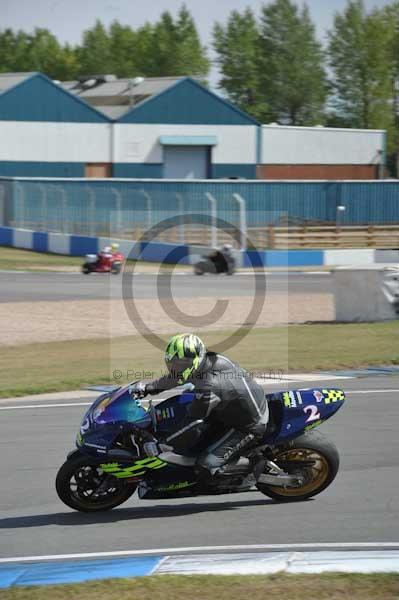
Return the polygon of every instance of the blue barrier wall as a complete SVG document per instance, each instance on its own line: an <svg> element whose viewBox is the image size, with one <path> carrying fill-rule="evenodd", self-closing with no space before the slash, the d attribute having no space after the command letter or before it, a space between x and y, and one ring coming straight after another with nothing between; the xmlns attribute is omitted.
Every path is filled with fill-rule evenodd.
<svg viewBox="0 0 399 600"><path fill-rule="evenodd" d="M274 251L248 251L243 254L243 267L260 267L264 266L269 267L280 267L311 266L322 266L324 263L324 250L278 250Z"/></svg>
<svg viewBox="0 0 399 600"><path fill-rule="evenodd" d="M41 252L50 252L82 257L86 254L95 254L110 242L104 238L63 234L56 234L4 227L0 227L0 246L10 246L23 248ZM272 267L319 266L326 264L326 255L331 254L328 264L332 264L331 255L334 251L313 250L251 251L242 252L242 264L243 268ZM120 242L121 250L126 256L133 250L139 260L153 262L162 262L172 264L191 264L191 259L195 260L198 255L198 247L181 244L176 244L153 242L139 242L120 240L112 240ZM353 256L354 251L348 251ZM135 252L139 249L139 255Z"/></svg>
<svg viewBox="0 0 399 600"><path fill-rule="evenodd" d="M361 249L337 250L296 250L260 251L250 250L236 254L237 265L245 268L268 267L290 267L346 265L358 264L363 265L385 262L397 262L397 252L386 250ZM37 232L25 229L18 229L0 226L0 246L8 246L58 254L81 256L98 252L103 247L110 244L110 239L106 238L42 232ZM163 262L173 264L194 264L198 259L198 255L206 251L206 247L190 246L182 244L174 244L154 242L138 242L112 239L120 243L120 251L131 258L152 262Z"/></svg>

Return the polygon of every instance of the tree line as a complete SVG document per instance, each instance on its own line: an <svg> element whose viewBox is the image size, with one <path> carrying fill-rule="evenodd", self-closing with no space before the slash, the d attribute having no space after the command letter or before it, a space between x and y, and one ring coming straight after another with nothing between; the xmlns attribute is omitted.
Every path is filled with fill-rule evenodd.
<svg viewBox="0 0 399 600"><path fill-rule="evenodd" d="M292 0L275 0L262 6L258 15L249 8L241 12L232 10L225 23L214 23L212 44L220 74L219 86L223 94L235 104L262 122L298 125L317 125L388 129L390 151L395 150L399 129L399 0L394 0L385 7L367 11L362 0L348 0L345 8L337 14L323 44L319 41L307 4L299 6ZM100 21L83 33L80 45L61 44L49 30L39 28L30 33L8 29L0 30L0 71L41 71L53 79L66 80L93 74L113 73L120 77L194 75L206 81L211 65L209 50L202 44L194 19L184 4L175 18L166 10L155 23L148 23L136 29L115 20L107 29Z"/></svg>

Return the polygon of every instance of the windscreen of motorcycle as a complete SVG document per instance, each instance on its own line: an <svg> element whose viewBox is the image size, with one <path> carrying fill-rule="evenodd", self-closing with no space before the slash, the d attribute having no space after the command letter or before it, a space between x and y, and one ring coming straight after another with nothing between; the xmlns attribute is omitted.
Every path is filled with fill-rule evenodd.
<svg viewBox="0 0 399 600"><path fill-rule="evenodd" d="M113 394L102 396L95 401L83 419L82 426L88 428L93 425L98 426L111 423L120 422L128 422L133 423L143 428L148 426L151 422L151 416L138 400L134 400L129 393L128 388L124 388Z"/></svg>

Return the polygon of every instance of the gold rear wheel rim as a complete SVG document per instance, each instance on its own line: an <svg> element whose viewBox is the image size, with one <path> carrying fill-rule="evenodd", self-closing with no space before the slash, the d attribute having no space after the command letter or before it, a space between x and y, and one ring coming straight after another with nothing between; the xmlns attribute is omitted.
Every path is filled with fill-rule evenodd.
<svg viewBox="0 0 399 600"><path fill-rule="evenodd" d="M312 465L304 468L298 465L300 473L306 472L306 480L304 484L295 488L289 487L278 487L276 486L270 487L270 490L281 496L290 497L300 496L310 494L321 488L327 480L330 470L329 464L325 456L318 451L313 449L303 448L297 448L284 451L275 457L274 460L278 465L280 459L281 460L293 462L298 461L312 461Z"/></svg>

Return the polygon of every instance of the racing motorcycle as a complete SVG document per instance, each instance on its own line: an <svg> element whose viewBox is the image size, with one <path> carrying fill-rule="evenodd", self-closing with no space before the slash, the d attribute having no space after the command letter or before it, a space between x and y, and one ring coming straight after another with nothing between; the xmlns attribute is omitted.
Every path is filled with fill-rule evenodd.
<svg viewBox="0 0 399 600"><path fill-rule="evenodd" d="M270 419L264 439L245 447L240 457L230 461L213 476L197 465L195 455L177 454L167 443L167 437L178 428L178 424L186 414L194 395L192 391L186 390L157 404L150 402L146 409L132 397L130 384L124 387L106 386L91 388L103 392L94 402L85 414L76 438L77 449L69 453L66 461L59 470L56 479L56 488L59 498L68 506L78 511L89 512L109 510L123 503L137 490L140 499L168 499L248 491L255 486L263 494L278 501L300 501L317 495L330 485L338 472L339 454L334 444L314 429L331 416L341 407L345 399L344 392L338 389L302 389L266 395L270 411Z"/></svg>
<svg viewBox="0 0 399 600"><path fill-rule="evenodd" d="M208 255L203 255L199 261L194 264L194 274L201 276L206 273L219 275L220 274L233 275L235 272L235 260L233 256L220 251L216 251Z"/></svg>
<svg viewBox="0 0 399 600"><path fill-rule="evenodd" d="M116 275L120 273L126 256L119 252L113 253L101 252L97 254L86 254L85 261L82 266L82 273L87 275L93 273L110 273Z"/></svg>

